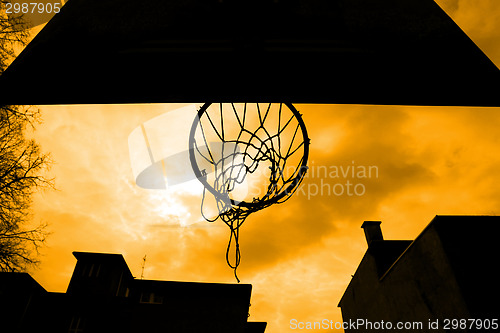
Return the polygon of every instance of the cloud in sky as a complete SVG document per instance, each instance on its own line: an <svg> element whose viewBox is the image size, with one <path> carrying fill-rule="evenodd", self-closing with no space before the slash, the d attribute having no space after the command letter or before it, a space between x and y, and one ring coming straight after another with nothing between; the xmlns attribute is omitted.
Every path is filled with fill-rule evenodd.
<svg viewBox="0 0 500 333"><path fill-rule="evenodd" d="M250 216L241 228L242 263L238 273L243 282L254 284L252 319L270 321L270 331L277 331L292 318L314 320L315 314L340 320L336 305L366 248L360 224L365 220L382 220L384 233L388 239L414 238L436 214L498 214L498 190L492 185L499 181L500 158L496 153L500 139L496 129L500 121L499 109L402 107L298 105L304 115L311 140L311 168L316 167L316 177L308 176L302 184L306 188L284 204L274 205ZM140 276L141 258L147 253L146 278L172 280L234 282L231 270L226 265L224 257L229 234L228 228L220 222L214 224L202 223L193 228L181 228L178 223L187 214L198 214L201 198L186 191L177 195L142 189L135 186L128 156L127 136L137 124L164 111L164 107L153 105L137 106L73 106L43 107L45 123L35 133L44 150L51 151L55 164L52 169L58 190L37 196L35 203L35 216L49 222L53 233L45 250L41 269L34 275L47 289L61 291L66 288L74 262L71 250L123 253L135 276ZM377 166L377 177L346 177L318 177L318 166L350 167L355 166ZM310 194L311 189L322 184L344 184L347 180L364 185L364 195ZM311 284L304 288L303 280ZM316 132L320 138L316 144Z"/></svg>

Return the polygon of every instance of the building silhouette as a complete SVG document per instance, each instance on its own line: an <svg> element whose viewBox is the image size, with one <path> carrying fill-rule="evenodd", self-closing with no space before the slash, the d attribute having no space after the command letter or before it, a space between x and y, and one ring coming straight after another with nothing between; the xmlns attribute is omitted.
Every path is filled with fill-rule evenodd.
<svg viewBox="0 0 500 333"><path fill-rule="evenodd" d="M500 310L500 290L497 267L499 254L500 216L436 216L414 241L402 240L384 240L382 234L379 221L367 221L363 223L368 248L339 303L346 332L365 332L375 328L381 331L395 331L399 322L399 330L426 332L471 331L498 330ZM359 320L360 326L351 324Z"/></svg>
<svg viewBox="0 0 500 333"><path fill-rule="evenodd" d="M48 292L27 273L0 273L0 313L2 332L63 332L67 333L110 332L165 332L264 333L266 326L266 322L247 322L252 285L248 284L227 284L163 281L134 279L122 255L101 253L73 252L77 262L66 293Z"/></svg>

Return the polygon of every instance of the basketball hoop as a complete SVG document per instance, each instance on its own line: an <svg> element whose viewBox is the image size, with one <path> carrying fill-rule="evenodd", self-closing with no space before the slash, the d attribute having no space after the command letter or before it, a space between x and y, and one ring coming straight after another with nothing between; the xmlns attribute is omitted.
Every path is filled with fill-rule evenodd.
<svg viewBox="0 0 500 333"><path fill-rule="evenodd" d="M299 113L291 103L242 104L226 103L217 104L207 103L202 106L193 122L189 139L189 155L194 174L204 186L201 208L201 213L207 221L214 222L219 218L230 228L231 233L226 252L226 262L233 270L238 282L236 270L240 263L239 236L239 229L249 215L277 203L283 203L291 197L302 181L307 170L307 163L309 151L309 141L305 125ZM214 218L207 217L204 212L206 191L210 192L215 199L218 215ZM234 243L234 262L229 258ZM210 170L200 168L200 164L206 166L211 165Z"/></svg>

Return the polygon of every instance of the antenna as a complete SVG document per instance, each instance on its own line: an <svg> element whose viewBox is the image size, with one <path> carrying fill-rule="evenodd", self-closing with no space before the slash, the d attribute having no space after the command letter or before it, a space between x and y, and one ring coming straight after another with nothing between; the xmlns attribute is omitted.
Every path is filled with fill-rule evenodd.
<svg viewBox="0 0 500 333"><path fill-rule="evenodd" d="M146 255L145 255L142 260L143 260L142 267L141 276L141 280L143 279L144 275L144 271L146 260Z"/></svg>

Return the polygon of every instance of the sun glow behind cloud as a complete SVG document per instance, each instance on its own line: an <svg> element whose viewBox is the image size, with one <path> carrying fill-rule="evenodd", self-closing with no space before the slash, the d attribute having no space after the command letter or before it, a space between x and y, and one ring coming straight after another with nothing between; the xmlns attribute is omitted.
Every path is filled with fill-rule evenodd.
<svg viewBox="0 0 500 333"><path fill-rule="evenodd" d="M175 187L165 190L151 190L147 200L152 208L153 212L166 221L169 221L169 226L175 225L185 227L203 221L201 214L198 212L194 212L190 211L190 207L185 205L180 198L185 198L190 197L194 200L198 200L203 190L203 185L196 179ZM172 225L172 220L175 221ZM161 224L156 225L161 227Z"/></svg>

